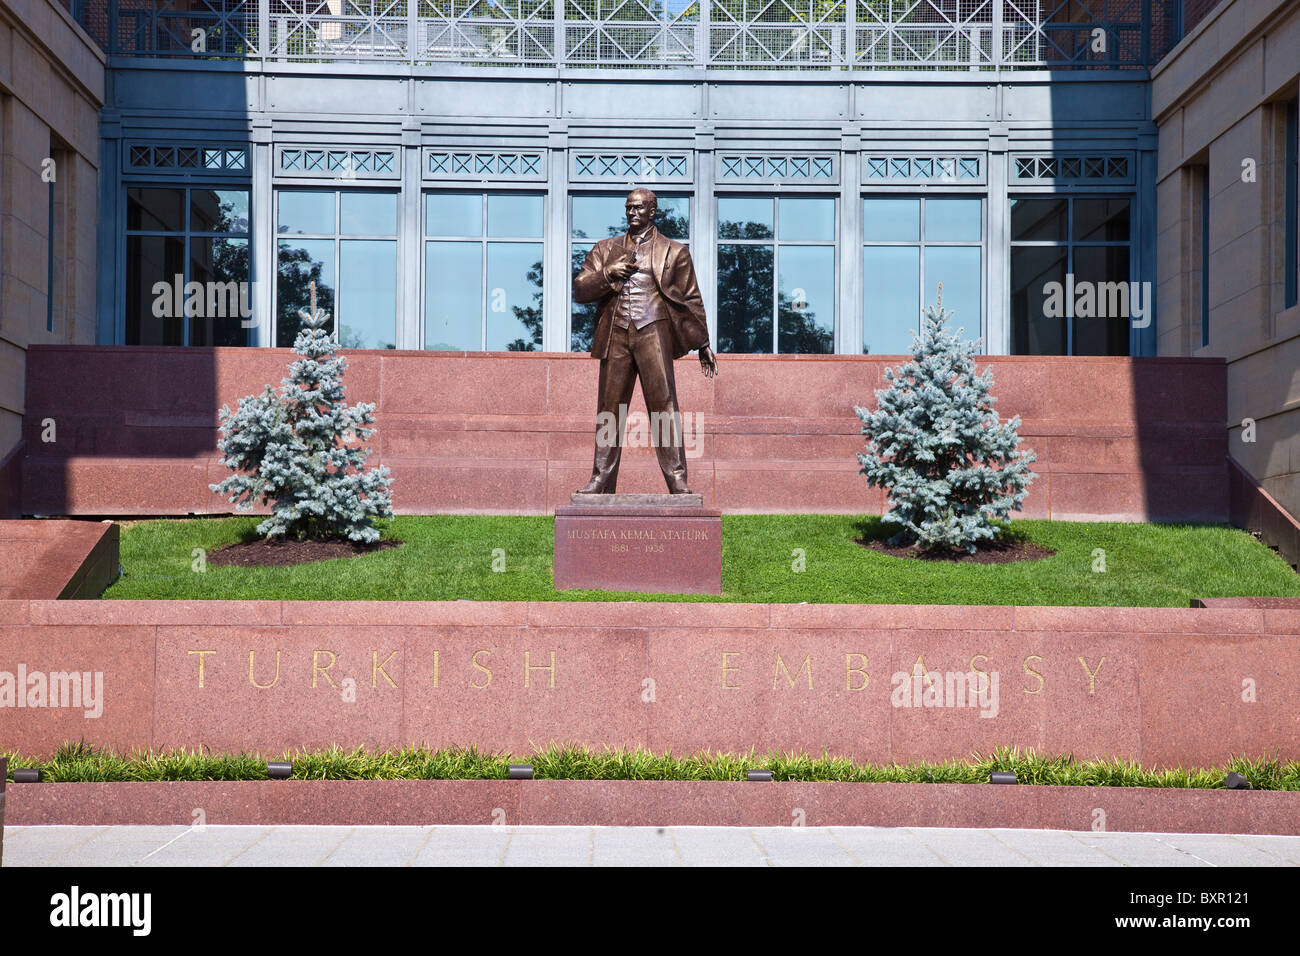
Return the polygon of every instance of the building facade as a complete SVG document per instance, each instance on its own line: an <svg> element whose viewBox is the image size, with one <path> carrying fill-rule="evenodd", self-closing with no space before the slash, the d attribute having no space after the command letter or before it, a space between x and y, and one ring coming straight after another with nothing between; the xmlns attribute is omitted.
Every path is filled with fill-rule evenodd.
<svg viewBox="0 0 1300 956"><path fill-rule="evenodd" d="M104 102L105 56L101 48L64 8L45 0L5 0L0 3L0 469L21 436L26 380L26 350L31 343L96 343L98 314L96 308L99 139L98 112Z"/></svg>
<svg viewBox="0 0 1300 956"><path fill-rule="evenodd" d="M659 194L662 231L689 244L720 354L895 355L906 350L924 308L940 300L985 354L1005 356L1222 356L1228 360L1233 457L1293 513L1300 511L1294 397L1297 230L1297 67L1290 40L1297 3L1197 0L111 0L0 0L12 40L5 74L3 312L0 316L0 454L17 442L23 395L21 352L28 340L123 346L289 346L313 282L345 347L442 352L585 352L595 315L571 300L570 279L593 241L622 231L622 198L633 185ZM74 174L51 191L33 178L46 158L69 161Z"/></svg>
<svg viewBox="0 0 1300 956"><path fill-rule="evenodd" d="M111 83L102 117L97 340L103 344L289 345L311 280L337 317L340 342L363 348L569 351L588 347L593 312L571 302L570 279L590 243L620 230L622 196L635 184L660 194L663 230L691 245L718 352L893 354L906 350L922 309L939 298L989 354L1155 354L1155 128L1149 105L1148 69L1179 30L1177 3L929 0L905 4L875 0L648 2L641 0L400 0L282 0L166 2L84 9L82 20L107 38ZM1060 308L1043 289L1052 282L1106 285L1096 309Z"/></svg>
<svg viewBox="0 0 1300 956"><path fill-rule="evenodd" d="M1156 68L1153 79L1153 109L1160 129L1158 277L1163 319L1157 341L1159 354L1226 357L1228 364L1229 455L1290 515L1300 514L1300 303L1298 284L1297 210L1299 193L1297 111L1300 98L1300 2L1252 3L1234 0L1216 6ZM1294 529L1278 524L1271 537L1293 564L1300 559L1300 540Z"/></svg>

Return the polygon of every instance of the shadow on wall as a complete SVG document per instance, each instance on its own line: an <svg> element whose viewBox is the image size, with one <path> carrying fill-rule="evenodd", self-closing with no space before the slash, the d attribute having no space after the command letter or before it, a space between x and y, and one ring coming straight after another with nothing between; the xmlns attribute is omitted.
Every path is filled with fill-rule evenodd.
<svg viewBox="0 0 1300 956"><path fill-rule="evenodd" d="M1051 83L1049 91L1053 121L1047 148L1012 154L1009 168L1012 352L1073 355L1077 365L1052 368L1053 390L1074 396L1076 425L1072 435L1044 435L1050 458L1044 467L1053 473L1053 510L1074 484L1089 483L1095 498L1116 514L1143 514L1148 521L1228 521L1226 365L1219 359L1155 358L1158 305L1154 297L1156 270L1156 125L1150 115L1150 94L1134 103L1114 80L1131 78L1116 69L1122 64L1155 64L1215 5L1214 0L1144 4L1150 22L1110 22L1131 19L1136 7L1117 12L1112 5L1085 0L1077 5L1096 26L1045 31L1040 42L1049 48L1047 58L1069 60L1075 79L1087 79L1093 69L1099 82ZM1071 121L1111 97L1116 119L1140 108L1152 147L1148 149L1113 149L1101 133L1078 130ZM1062 290L1054 312L1039 305L1050 282ZM1138 356L1121 370L1087 357ZM1017 215L1016 203L1043 215ZM1017 186L1050 188L1049 192L1018 191ZM1129 434L1116 426L1127 421Z"/></svg>

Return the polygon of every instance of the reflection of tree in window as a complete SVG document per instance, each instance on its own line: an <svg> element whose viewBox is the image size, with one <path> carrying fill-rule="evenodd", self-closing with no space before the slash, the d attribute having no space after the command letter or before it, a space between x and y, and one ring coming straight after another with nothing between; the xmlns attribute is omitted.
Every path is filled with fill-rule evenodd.
<svg viewBox="0 0 1300 956"><path fill-rule="evenodd" d="M718 247L718 262L717 327L719 352L767 353L772 351L772 305L774 266L773 246L769 245L726 244ZM718 229L722 239L771 239L771 227L750 221L745 223L723 222Z"/></svg>
<svg viewBox="0 0 1300 956"><path fill-rule="evenodd" d="M249 280L248 189L157 186L131 186L127 188L125 324L125 341L129 344L240 346L248 344L243 311L253 309L245 283ZM185 292L182 310L173 316L170 308L156 315L155 307L173 304L154 290L157 283L198 283L202 289L197 297Z"/></svg>
<svg viewBox="0 0 1300 956"><path fill-rule="evenodd" d="M277 301L278 323L278 344L282 347L291 346L302 328L298 310L306 307L310 300L310 284L315 281L318 307L331 315L326 328L334 329L334 291L330 284L333 277L323 275L324 263L313 258L308 249L291 247L289 243L281 242L278 260Z"/></svg>
<svg viewBox="0 0 1300 956"><path fill-rule="evenodd" d="M740 222L723 220L719 224L717 317L718 351L726 353L772 353L773 284L777 281L774 245L740 242L735 240L773 240L771 225L754 221ZM817 313L801 298L797 300L786 289L778 287L774 290L779 350L783 354L828 354L834 352L834 332L816 323ZM783 244L784 249L809 248Z"/></svg>
<svg viewBox="0 0 1300 956"><path fill-rule="evenodd" d="M800 308L788 298L783 289L778 291L779 342L782 353L827 354L834 352L833 332L816 324L816 314L805 307Z"/></svg>
<svg viewBox="0 0 1300 956"><path fill-rule="evenodd" d="M218 284L248 282L249 260L247 240L231 240L215 238L210 240L212 244L210 279ZM233 317L228 315L226 320L213 323L208 316L212 341L201 343L216 346L243 346L247 340L242 321L245 317L236 313ZM252 307L251 292L246 295L237 292L234 302ZM191 337L192 344L202 342L199 332L200 325L197 319ZM228 304L231 299L223 294L225 300Z"/></svg>
<svg viewBox="0 0 1300 956"><path fill-rule="evenodd" d="M543 314L542 304L543 298L543 263L539 261L532 265L526 275L528 283L536 290L533 295L532 304L528 306L512 306L512 310L516 318L529 334L530 339L517 338L505 345L508 351L540 351L542 344Z"/></svg>

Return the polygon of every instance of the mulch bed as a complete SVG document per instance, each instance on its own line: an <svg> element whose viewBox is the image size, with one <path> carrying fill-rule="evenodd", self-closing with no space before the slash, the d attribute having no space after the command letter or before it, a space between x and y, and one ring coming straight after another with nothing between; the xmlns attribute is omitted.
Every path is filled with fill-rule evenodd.
<svg viewBox="0 0 1300 956"><path fill-rule="evenodd" d="M938 550L924 553L914 545L904 546L892 546L882 540L866 541L859 539L856 543L877 552L893 557L929 561L943 561L957 563L996 564L1041 560L1055 555L1055 550L1025 541L985 542L978 543L976 552L972 554L964 550Z"/></svg>
<svg viewBox="0 0 1300 956"><path fill-rule="evenodd" d="M403 542L396 540L382 540L374 544L359 543L341 539L271 540L259 539L227 546L209 554L206 559L209 564L221 566L279 567L361 555L400 546Z"/></svg>

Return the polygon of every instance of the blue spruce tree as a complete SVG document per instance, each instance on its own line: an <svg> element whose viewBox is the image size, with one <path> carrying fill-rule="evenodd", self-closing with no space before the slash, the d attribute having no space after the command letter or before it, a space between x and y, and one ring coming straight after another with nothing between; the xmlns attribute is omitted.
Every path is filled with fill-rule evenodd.
<svg viewBox="0 0 1300 956"><path fill-rule="evenodd" d="M261 394L242 398L235 413L225 406L220 410L222 463L236 472L210 488L237 505L238 510L250 510L256 502L271 502L272 514L257 526L258 533L274 538L341 537L364 543L375 543L381 538L371 519L391 516L390 475L386 466L363 471L370 449L347 444L350 436L363 441L372 434L374 404L345 405L342 378L347 359L336 354L338 346L324 326L329 314L317 308L315 282L311 283L311 310L299 310L304 323L292 349L303 358L292 363L278 395L269 384Z"/></svg>
<svg viewBox="0 0 1300 956"><path fill-rule="evenodd" d="M921 550L976 550L977 541L994 539L1012 510L1019 510L1035 475L1028 467L1036 459L1032 451L1019 451L1019 416L1000 424L990 390L994 379L991 367L978 376L974 359L978 342L964 342L944 327L949 314L941 306L941 285L939 303L925 311L920 337L914 338L911 361L884 373L891 386L876 392L878 406L874 411L856 407L867 443L858 458L870 486L884 488L891 506L883 521L901 528L888 542L893 545L916 544Z"/></svg>

